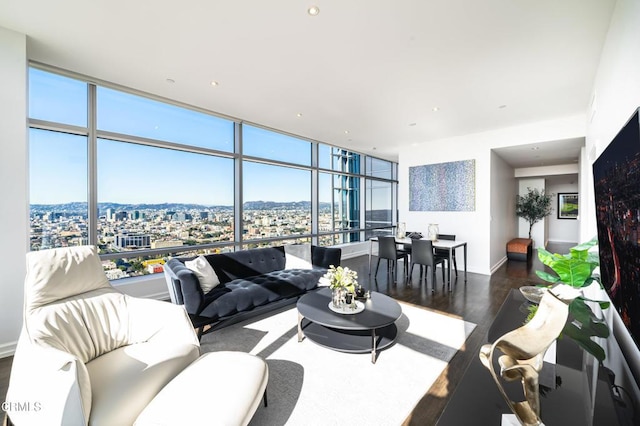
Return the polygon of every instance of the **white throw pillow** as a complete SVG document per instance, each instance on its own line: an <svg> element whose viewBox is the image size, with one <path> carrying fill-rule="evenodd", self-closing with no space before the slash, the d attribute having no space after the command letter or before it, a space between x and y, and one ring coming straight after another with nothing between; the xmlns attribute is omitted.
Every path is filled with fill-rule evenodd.
<svg viewBox="0 0 640 426"><path fill-rule="evenodd" d="M188 269L192 270L197 277L202 290L205 294L212 290L215 287L221 283L214 270L205 257L201 255L195 259L190 261L185 261L185 265Z"/></svg>
<svg viewBox="0 0 640 426"><path fill-rule="evenodd" d="M289 245L284 245L286 262L285 263L285 269L313 269L311 258L311 244L287 244Z"/></svg>

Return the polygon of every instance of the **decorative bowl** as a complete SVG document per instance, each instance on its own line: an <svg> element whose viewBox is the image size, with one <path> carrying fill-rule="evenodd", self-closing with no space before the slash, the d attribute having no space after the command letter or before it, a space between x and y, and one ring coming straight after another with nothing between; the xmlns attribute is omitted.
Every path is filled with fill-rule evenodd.
<svg viewBox="0 0 640 426"><path fill-rule="evenodd" d="M547 287L527 286L523 286L519 288L522 295L529 301L538 305L544 293L549 289Z"/></svg>

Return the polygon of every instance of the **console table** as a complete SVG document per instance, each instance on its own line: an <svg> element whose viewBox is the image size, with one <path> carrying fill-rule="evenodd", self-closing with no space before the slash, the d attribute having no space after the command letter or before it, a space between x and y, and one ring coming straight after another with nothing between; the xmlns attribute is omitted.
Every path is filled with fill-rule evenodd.
<svg viewBox="0 0 640 426"><path fill-rule="evenodd" d="M562 338L557 340L556 364L545 365L541 373L541 379L546 374L552 384L540 397L541 413L542 421L548 426L558 425L567 426L571 425L582 426L586 425L603 426L620 425L611 394L609 380L600 369L597 378L593 381L594 367L586 361L591 357L569 338ZM479 425L501 425L502 414L512 414L490 374L475 355L437 423L442 426ZM507 332L521 326L527 315L527 302L518 290L512 290L500 309L487 334L485 343L491 343ZM523 400L520 382L508 384L506 390L513 396L512 400ZM594 403L590 403L592 394Z"/></svg>

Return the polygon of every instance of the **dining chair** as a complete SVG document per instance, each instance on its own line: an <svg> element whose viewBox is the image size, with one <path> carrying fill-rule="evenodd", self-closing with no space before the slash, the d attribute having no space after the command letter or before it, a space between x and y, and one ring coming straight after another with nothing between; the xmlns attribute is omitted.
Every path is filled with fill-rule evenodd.
<svg viewBox="0 0 640 426"><path fill-rule="evenodd" d="M422 279L422 268L425 267L425 287L427 283L426 271L427 273L429 267L431 267L432 285L432 291L435 291L436 278L435 275L435 267L439 264L441 264L442 270L443 286L445 282L445 264L449 258L447 254L447 258L435 255L432 241L428 240L414 240L412 244L412 254L411 259L410 274L413 274L413 269L416 264L420 266L420 282Z"/></svg>
<svg viewBox="0 0 640 426"><path fill-rule="evenodd" d="M378 238L378 260L376 268L375 276L377 276L379 266L382 259L387 259L387 272L394 272L394 281L397 281L397 261L403 259L404 261L405 277L408 277L409 263L409 252L403 249L399 249L394 236L382 236Z"/></svg>
<svg viewBox="0 0 640 426"><path fill-rule="evenodd" d="M449 258L449 250L446 249L436 248L435 251L436 256L444 257ZM439 234L438 237L439 239L446 240L455 241L457 235L451 234ZM452 259L456 277L458 276L457 264L456 259L456 253L454 249L452 252Z"/></svg>

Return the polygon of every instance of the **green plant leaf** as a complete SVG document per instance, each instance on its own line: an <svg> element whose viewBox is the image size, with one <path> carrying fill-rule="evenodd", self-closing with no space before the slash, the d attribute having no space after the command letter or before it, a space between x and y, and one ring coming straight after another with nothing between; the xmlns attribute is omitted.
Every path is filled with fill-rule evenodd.
<svg viewBox="0 0 640 426"><path fill-rule="evenodd" d="M580 346L589 353L593 355L599 362L603 362L606 356L603 348L595 342L587 335L583 333L581 329L580 329L572 323L567 323L563 329L562 334L572 339Z"/></svg>
<svg viewBox="0 0 640 426"><path fill-rule="evenodd" d="M560 281L560 277L556 276L558 275L553 275L544 271L535 271L537 276L545 281L552 283L556 283Z"/></svg>
<svg viewBox="0 0 640 426"><path fill-rule="evenodd" d="M569 309L575 318L581 325L580 329L585 335L606 338L610 335L609 328L608 328L604 321L596 317L588 306L583 301L575 303L577 299L570 304ZM582 306L579 313L575 305Z"/></svg>
<svg viewBox="0 0 640 426"><path fill-rule="evenodd" d="M538 248L538 256L541 262L553 270L557 276L544 271L536 271L537 276L548 282L562 282L577 288L588 286L595 281L602 285L599 277L591 275L600 262L597 254L588 251L597 244L597 238L595 237L589 241L571 248L567 255L553 254L542 248ZM605 338L609 337L610 331L603 319L598 318L584 300L599 303L602 309L606 309L610 306L609 302L594 301L579 296L569 304L569 311L575 321L565 323L562 334L574 340L585 350L597 358L601 363L606 357L604 349L591 338L595 336Z"/></svg>
<svg viewBox="0 0 640 426"><path fill-rule="evenodd" d="M567 255L553 254L540 247L538 250L538 256L541 262L552 269L559 277L563 283L576 287L582 287L594 280L589 278L591 278L593 271L597 265L595 265L588 261L587 251L571 249L571 253Z"/></svg>

